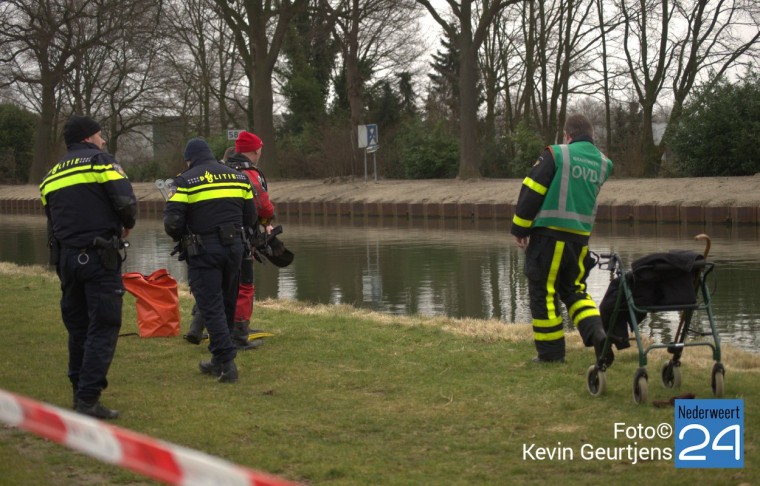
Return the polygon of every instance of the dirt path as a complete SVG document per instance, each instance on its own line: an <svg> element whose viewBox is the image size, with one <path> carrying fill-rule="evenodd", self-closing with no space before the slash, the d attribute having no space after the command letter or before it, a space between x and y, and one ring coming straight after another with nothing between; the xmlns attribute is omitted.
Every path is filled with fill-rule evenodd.
<svg viewBox="0 0 760 486"><path fill-rule="evenodd" d="M487 204L514 203L520 190L522 179L428 180L381 180L375 183L371 178L367 183L362 179L322 179L316 180L270 180L270 195L275 202L303 201L308 202L362 202L377 203L384 202L407 203L464 203ZM717 206L760 206L760 175L744 177L646 179L612 179L603 186L599 199L600 205ZM39 199L39 188L33 185L18 186L0 186L0 200L17 199ZM152 183L133 183L139 200L160 200L161 196Z"/></svg>

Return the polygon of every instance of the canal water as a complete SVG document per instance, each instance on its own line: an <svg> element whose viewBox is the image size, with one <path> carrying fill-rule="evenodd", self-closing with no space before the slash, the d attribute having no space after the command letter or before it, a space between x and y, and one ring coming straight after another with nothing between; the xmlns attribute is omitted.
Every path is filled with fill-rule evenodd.
<svg viewBox="0 0 760 486"><path fill-rule="evenodd" d="M444 220L310 217L279 221L284 229L281 239L297 257L290 267L279 269L268 263L256 265L256 297L290 299L316 303L342 303L392 314L411 315L415 314L496 319L509 323L530 323L526 281L522 271L525 254L514 246L506 221ZM702 253L705 245L692 239L697 233L708 233L712 239L710 258L715 264L715 270L708 280L713 288L713 308L722 340L753 352L760 352L760 238L757 227L687 227L682 225L598 224L589 246L594 252L617 252L626 265L645 254L673 249L687 249ZM186 265L169 255L174 245L164 231L160 219L139 220L129 239L131 244L124 270L146 274L165 267L178 281L187 281ZM40 216L2 214L0 218L0 260L24 264L43 264L47 261L45 218ZM642 331L660 341L670 341L678 325L678 313L653 314L642 325ZM589 278L588 290L598 304L611 281L609 272L596 267ZM695 327L710 331L705 318L697 313Z"/></svg>

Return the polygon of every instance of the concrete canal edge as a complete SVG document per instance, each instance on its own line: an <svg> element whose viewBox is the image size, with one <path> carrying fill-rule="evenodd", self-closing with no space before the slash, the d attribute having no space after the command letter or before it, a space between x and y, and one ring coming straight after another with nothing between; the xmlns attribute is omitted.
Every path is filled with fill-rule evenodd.
<svg viewBox="0 0 760 486"><path fill-rule="evenodd" d="M512 219L522 179L438 180L411 181L405 180L382 180L378 182L353 179L329 179L325 180L290 180L270 181L270 195L277 207L278 214L290 218L321 216L343 218L444 219L482 221ZM730 178L609 180L600 194L597 216L598 222L620 222L746 225L757 225L760 221L760 176ZM0 185L0 214L44 214L38 187L33 185L7 186ZM133 183L139 203L139 217L157 218L162 216L164 202L152 183Z"/></svg>

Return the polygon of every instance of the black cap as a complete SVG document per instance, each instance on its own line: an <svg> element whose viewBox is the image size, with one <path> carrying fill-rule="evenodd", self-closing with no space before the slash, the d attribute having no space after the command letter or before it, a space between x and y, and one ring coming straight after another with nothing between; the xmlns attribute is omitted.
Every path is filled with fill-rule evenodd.
<svg viewBox="0 0 760 486"><path fill-rule="evenodd" d="M193 138L187 142L184 152L184 161L189 161L193 162L200 160L213 159L214 157L213 153L207 143L202 138Z"/></svg>
<svg viewBox="0 0 760 486"><path fill-rule="evenodd" d="M81 142L85 139L101 131L101 126L94 120L86 116L72 115L68 120L64 126L63 133L65 142L67 146L76 143Z"/></svg>

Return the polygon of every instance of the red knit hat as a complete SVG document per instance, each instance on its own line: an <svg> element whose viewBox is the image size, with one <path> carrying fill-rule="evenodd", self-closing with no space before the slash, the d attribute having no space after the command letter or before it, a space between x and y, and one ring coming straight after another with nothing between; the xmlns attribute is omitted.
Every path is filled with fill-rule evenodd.
<svg viewBox="0 0 760 486"><path fill-rule="evenodd" d="M256 135L252 133L245 131L241 131L239 134L235 143L235 151L238 153L243 153L254 152L261 148L263 144L262 140Z"/></svg>

